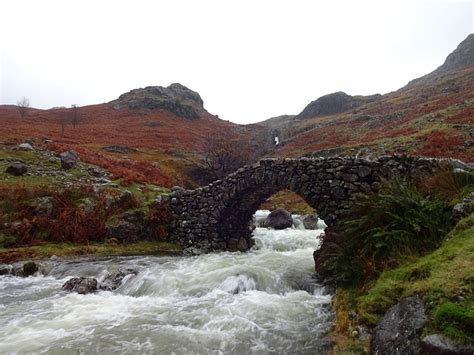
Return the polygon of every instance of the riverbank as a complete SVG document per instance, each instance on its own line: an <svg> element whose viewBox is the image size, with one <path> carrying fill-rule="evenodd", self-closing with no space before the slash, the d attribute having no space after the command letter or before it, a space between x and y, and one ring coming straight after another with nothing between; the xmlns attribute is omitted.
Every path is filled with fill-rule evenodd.
<svg viewBox="0 0 474 355"><path fill-rule="evenodd" d="M55 256L60 257L83 256L89 255L100 256L134 256L151 255L158 256L181 255L182 249L177 245L169 242L149 241L144 241L140 242L127 244L108 244L96 243L84 244L62 243L46 243L38 245L28 246L13 248L0 248L0 263L12 263L20 261L45 259Z"/></svg>

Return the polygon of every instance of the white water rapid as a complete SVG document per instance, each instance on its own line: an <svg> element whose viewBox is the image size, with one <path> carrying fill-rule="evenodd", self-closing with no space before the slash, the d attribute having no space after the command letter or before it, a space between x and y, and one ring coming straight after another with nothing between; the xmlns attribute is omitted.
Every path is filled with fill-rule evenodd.
<svg viewBox="0 0 474 355"><path fill-rule="evenodd" d="M323 289L312 277L314 266L312 254L318 243L318 236L323 230L306 230L300 227L277 231L258 227L254 233L256 245L250 252L226 252L189 257L119 257L50 261L52 268L48 275L25 278L0 275L0 353L99 354L274 354L319 354L324 348L323 336L330 329L333 320L329 295L324 294ZM82 295L61 291L62 284L73 276L90 276L99 279L120 268L132 268L138 271L137 276L125 278L121 286L115 291L99 291L93 294ZM258 218L266 214L259 211Z"/></svg>

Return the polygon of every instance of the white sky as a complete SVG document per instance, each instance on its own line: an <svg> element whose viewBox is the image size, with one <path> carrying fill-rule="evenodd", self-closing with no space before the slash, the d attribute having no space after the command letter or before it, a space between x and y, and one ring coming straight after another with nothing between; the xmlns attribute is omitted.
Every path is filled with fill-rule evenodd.
<svg viewBox="0 0 474 355"><path fill-rule="evenodd" d="M398 89L410 80L430 72L443 63L446 56L470 33L474 32L474 1L400 1L234 0L98 1L0 0L0 104L13 104L23 96L28 97L32 106L42 108L107 102L134 88L178 82L200 93L207 110L233 122L246 123L259 121L282 114L297 114L311 101L327 93L342 91L352 94L384 93Z"/></svg>

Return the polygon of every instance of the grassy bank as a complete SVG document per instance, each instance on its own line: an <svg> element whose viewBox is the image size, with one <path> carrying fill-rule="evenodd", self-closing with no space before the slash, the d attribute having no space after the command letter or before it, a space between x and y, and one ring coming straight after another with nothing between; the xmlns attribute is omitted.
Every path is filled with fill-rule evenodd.
<svg viewBox="0 0 474 355"><path fill-rule="evenodd" d="M83 244L61 243L55 244L43 244L39 245L14 248L0 248L0 263L10 263L23 260L41 259L48 258L54 255L60 257L91 255L104 256L119 255L123 256L142 255L179 255L182 249L176 244L166 242L150 241L143 241L135 243L119 245L93 243L85 245Z"/></svg>

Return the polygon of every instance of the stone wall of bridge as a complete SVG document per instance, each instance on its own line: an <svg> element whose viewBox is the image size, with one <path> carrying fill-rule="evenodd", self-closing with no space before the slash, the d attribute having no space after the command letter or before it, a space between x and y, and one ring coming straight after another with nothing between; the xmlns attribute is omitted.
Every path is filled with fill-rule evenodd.
<svg viewBox="0 0 474 355"><path fill-rule="evenodd" d="M169 202L174 218L174 224L171 234L171 240L185 247L196 248L205 252L216 250L248 250L252 245L252 216L262 203L272 195L283 189L288 189L302 196L309 205L315 209L328 225L333 225L346 213L355 193L377 191L382 180L398 176L413 177L431 173L444 164L452 164L452 160L444 160L409 157L383 157L377 160L369 160L350 158L330 158L264 159L253 165L243 167L224 179L216 181L204 187L193 190L175 190L169 197Z"/></svg>

